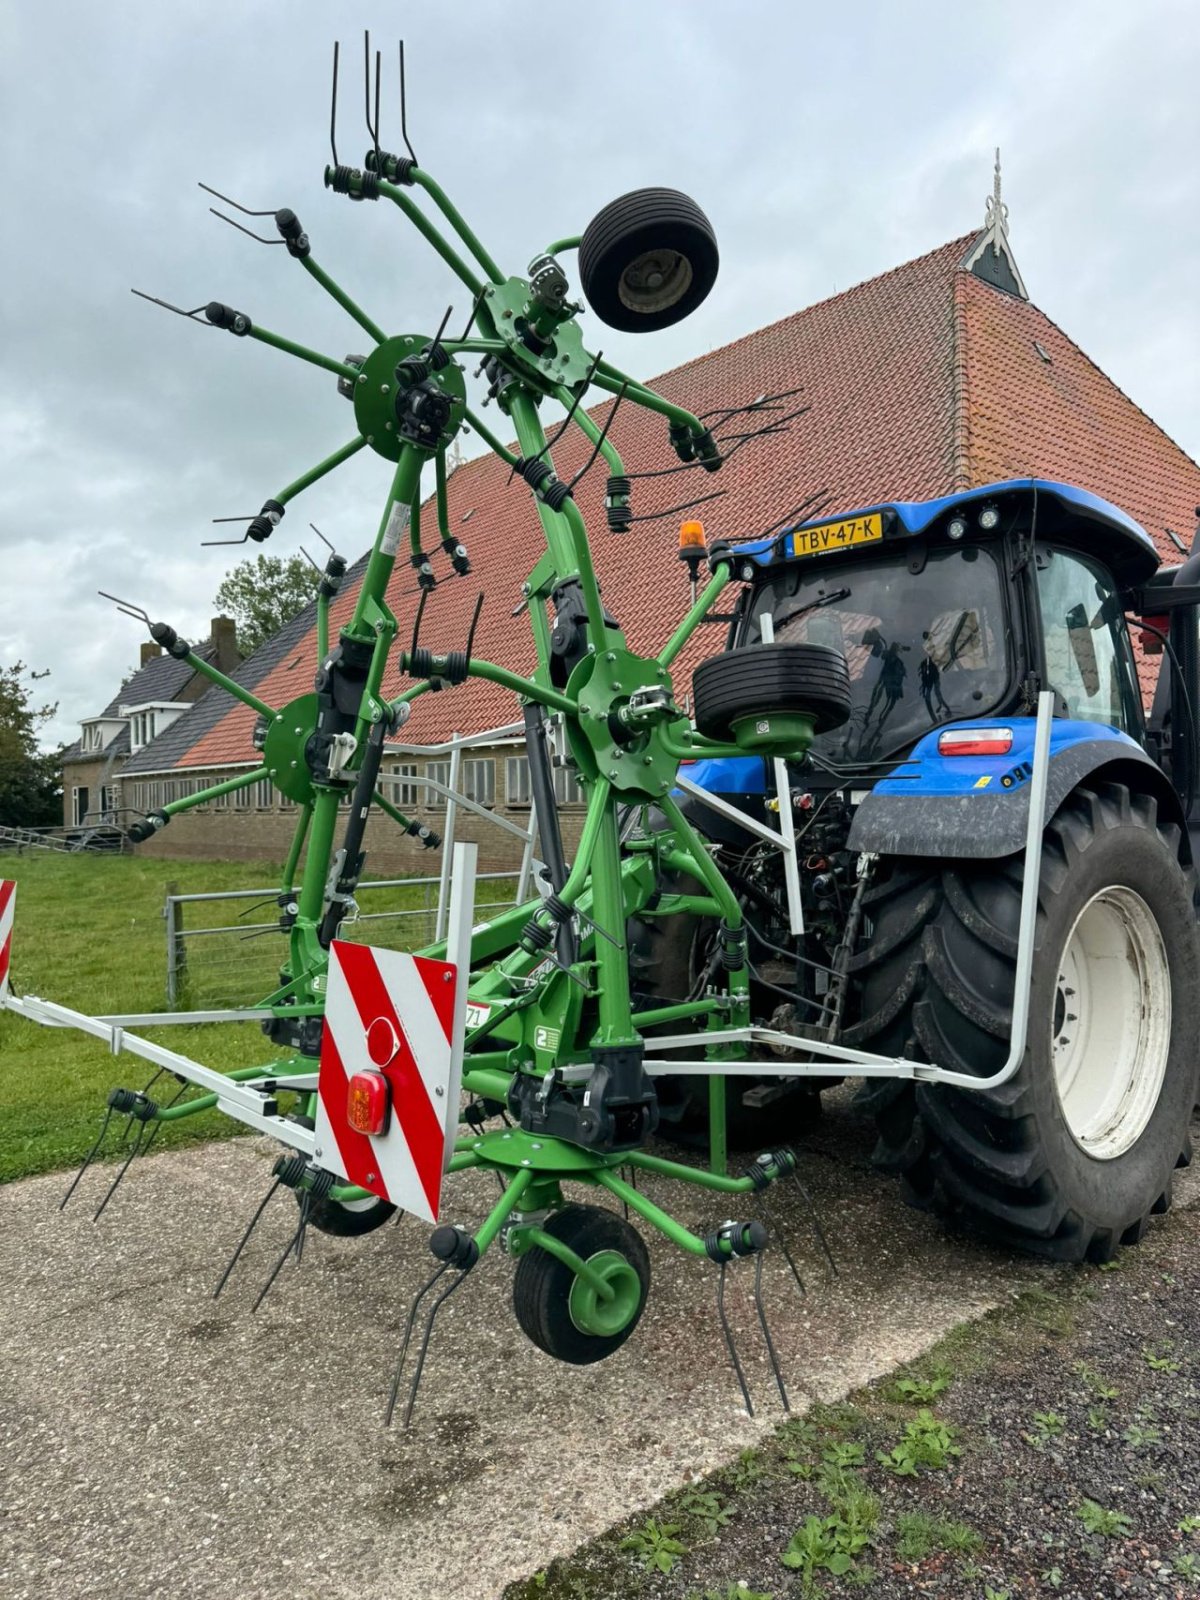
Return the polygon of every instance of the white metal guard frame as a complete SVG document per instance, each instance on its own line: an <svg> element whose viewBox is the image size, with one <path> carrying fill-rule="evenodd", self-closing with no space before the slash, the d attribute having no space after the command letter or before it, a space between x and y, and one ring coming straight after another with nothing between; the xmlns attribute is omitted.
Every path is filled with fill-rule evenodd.
<svg viewBox="0 0 1200 1600"><path fill-rule="evenodd" d="M1048 778L1053 693L1039 693L1029 796L1010 1047L1005 1065L989 1077L978 1077L907 1059L879 1055L758 1026L654 1037L654 1056L643 1063L652 1077L676 1073L766 1077L827 1076L830 1061L844 1076L909 1078L983 1091L1000 1087L1016 1073L1024 1056L1028 1029L1029 997ZM8 994L0 1006L47 1026L73 1027L107 1041L113 1053L131 1052L216 1094L218 1108L312 1156L312 1133L269 1110L272 1096L251 1081L234 1082L221 1073L126 1030L135 1025L262 1020L271 1013L254 1009L91 1016L33 997ZM463 974L470 972L470 940L477 847L454 843L445 905L448 940L447 957ZM785 823L777 833L681 776L678 786L719 814L727 816L783 853L791 929L802 932L795 836ZM736 1043L759 1043L820 1058L791 1064L675 1056L671 1052ZM785 762L778 760L774 772L780 817L790 819L790 797ZM498 729L489 734L450 742L446 750L495 737ZM456 1071L462 1072L462 1035L455 1030ZM306 1079L288 1078L292 1087L310 1087ZM563 1075L572 1079L585 1069L570 1069Z"/></svg>
<svg viewBox="0 0 1200 1600"><path fill-rule="evenodd" d="M128 1031L130 1024L155 1025L180 1022L256 1020L273 1015L268 1010L242 1010L93 1017L61 1005L32 996L19 997L9 994L3 999L3 1007L44 1026L73 1028L105 1041L114 1056L124 1052L140 1057L216 1096L216 1108L258 1131L271 1135L312 1159L314 1151L314 1132L277 1114L274 1091L265 1085L276 1083L291 1090L316 1090L317 1073L277 1075L264 1066L261 1085L253 1079L237 1081L182 1054ZM478 847L472 843L456 843L450 884L446 959L455 966L459 975L452 1038L451 1092L446 1104L457 1109L463 1051ZM453 1137L447 1137L447 1151L452 1150Z"/></svg>

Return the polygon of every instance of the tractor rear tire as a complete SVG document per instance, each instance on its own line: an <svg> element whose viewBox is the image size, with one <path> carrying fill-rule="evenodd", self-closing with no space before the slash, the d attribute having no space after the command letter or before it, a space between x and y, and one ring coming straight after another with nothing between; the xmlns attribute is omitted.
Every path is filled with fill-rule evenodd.
<svg viewBox="0 0 1200 1600"><path fill-rule="evenodd" d="M818 735L842 725L850 714L851 698L847 661L843 653L824 645L798 642L743 647L718 654L701 663L692 677L696 726L703 735L723 741L733 738L733 723L749 716L793 713L811 715Z"/></svg>
<svg viewBox="0 0 1200 1600"><path fill-rule="evenodd" d="M1049 824L1044 841L1026 1053L1014 1078L988 1093L900 1080L868 1081L859 1101L873 1115L879 1139L875 1159L903 1178L907 1197L997 1241L1059 1262L1104 1261L1143 1236L1149 1216L1169 1209L1173 1169L1190 1161L1189 1119L1196 1096L1195 1042L1200 1033L1200 952L1189 877L1178 861L1178 829L1158 825L1154 798L1115 784L1074 792ZM893 860L868 895L869 940L852 962L854 1022L843 1034L846 1043L983 1077L996 1072L1006 1060L1011 1024L1023 861L1015 857L981 862Z"/></svg>
<svg viewBox="0 0 1200 1600"><path fill-rule="evenodd" d="M604 1274L617 1292L613 1301L604 1302L563 1262L536 1244L519 1258L513 1280L513 1304L517 1321L529 1339L553 1358L574 1365L594 1364L611 1354L631 1336L643 1312L650 1287L650 1266L645 1244L634 1228L614 1212L593 1206L571 1205L551 1214L541 1227Z"/></svg>

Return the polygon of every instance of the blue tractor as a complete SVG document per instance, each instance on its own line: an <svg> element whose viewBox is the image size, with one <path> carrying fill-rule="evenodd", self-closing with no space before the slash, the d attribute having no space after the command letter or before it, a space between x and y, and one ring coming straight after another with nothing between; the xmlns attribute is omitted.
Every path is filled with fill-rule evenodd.
<svg viewBox="0 0 1200 1600"><path fill-rule="evenodd" d="M1003 1064L1012 1030L1018 929L1037 695L1054 695L1026 1051L1016 1074L992 1092L889 1076L863 1080L859 1101L875 1121L878 1161L901 1178L906 1196L995 1239L1060 1261L1105 1260L1169 1206L1173 1169L1188 1162L1200 1040L1200 959L1190 830L1200 767L1199 553L1164 569L1146 532L1112 504L1065 484L1023 478L927 502L882 504L732 548L741 588L724 652L703 662L694 679L697 728L726 740L738 725L816 704L819 734L779 787L767 756L697 761L680 769L691 784L729 803L718 815L688 787L677 796L740 895L750 929L755 1021L773 1029L987 1078ZM719 959L719 929L684 909L631 924L631 962L640 993L668 1001L698 992ZM803 1122L836 1079L772 1077L766 1048L763 1078L729 1081L730 1140L758 1145ZM683 1141L703 1137L709 1099L704 1078L661 1081L662 1116ZM781 856L733 815L766 822L790 803L804 931L790 918ZM1162 664L1148 713L1132 633ZM660 888L685 907L689 885L667 872ZM829 714L821 722L821 673L830 675Z"/></svg>

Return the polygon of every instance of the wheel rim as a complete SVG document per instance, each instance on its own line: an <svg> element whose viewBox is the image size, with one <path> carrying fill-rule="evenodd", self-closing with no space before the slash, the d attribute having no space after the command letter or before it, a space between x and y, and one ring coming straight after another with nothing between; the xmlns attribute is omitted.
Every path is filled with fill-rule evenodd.
<svg viewBox="0 0 1200 1600"><path fill-rule="evenodd" d="M622 271L618 284L620 302L628 309L643 314L650 314L675 305L684 295L692 282L693 272L691 262L675 250L662 248L643 252Z"/></svg>
<svg viewBox="0 0 1200 1600"><path fill-rule="evenodd" d="M352 1200L340 1199L331 1202L343 1211L356 1214L367 1213L383 1203L377 1196L371 1195Z"/></svg>
<svg viewBox="0 0 1200 1600"><path fill-rule="evenodd" d="M603 1299L595 1288L580 1277L576 1276L568 1297L568 1306L572 1322L581 1333L602 1337L610 1337L623 1331L635 1317L641 1303L642 1291L641 1279L632 1263L618 1251L610 1250L597 1253L587 1259L587 1265L615 1291L610 1299Z"/></svg>
<svg viewBox="0 0 1200 1600"><path fill-rule="evenodd" d="M1080 911L1066 940L1059 971L1052 1022L1052 1056L1056 1086L1065 1121L1076 1143L1091 1157L1109 1161L1127 1152L1140 1139L1158 1102L1165 1075L1171 1035L1171 982L1165 947L1157 922L1146 902L1130 888L1112 886L1097 892Z"/></svg>

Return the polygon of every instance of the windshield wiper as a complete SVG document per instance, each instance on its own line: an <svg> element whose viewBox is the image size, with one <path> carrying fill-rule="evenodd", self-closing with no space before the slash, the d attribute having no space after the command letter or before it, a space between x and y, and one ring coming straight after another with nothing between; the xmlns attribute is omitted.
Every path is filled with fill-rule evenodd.
<svg viewBox="0 0 1200 1600"><path fill-rule="evenodd" d="M803 605L789 612L781 618L775 618L775 628L782 628L806 614L814 610L840 601L850 597L851 591L849 587L845 587Z"/></svg>

